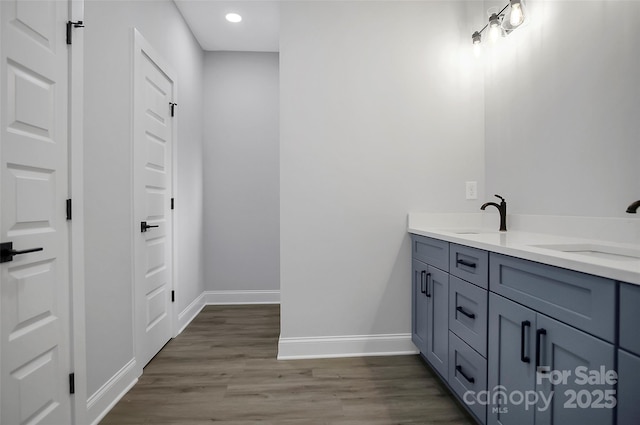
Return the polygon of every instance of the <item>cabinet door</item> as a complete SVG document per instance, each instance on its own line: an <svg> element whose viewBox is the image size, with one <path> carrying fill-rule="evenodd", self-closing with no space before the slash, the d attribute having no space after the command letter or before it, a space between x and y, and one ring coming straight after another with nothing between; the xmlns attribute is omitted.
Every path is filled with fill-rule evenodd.
<svg viewBox="0 0 640 425"><path fill-rule="evenodd" d="M428 266L420 261L414 259L412 263L412 340L421 353L426 353L427 347L426 341L427 337L427 309L426 284L427 279L426 277Z"/></svg>
<svg viewBox="0 0 640 425"><path fill-rule="evenodd" d="M426 358L435 369L446 379L448 372L448 332L448 320L449 274L429 265L427 276L427 286L426 293L428 306L427 307L427 345Z"/></svg>
<svg viewBox="0 0 640 425"><path fill-rule="evenodd" d="M540 365L547 365L551 371L537 379L536 391L549 395L553 390L553 397L549 407L541 411L536 411L536 425L556 424L613 425L613 409L602 407L606 403L603 394L614 389L613 385L582 382L582 376L590 373L614 370L614 359L615 353L613 345L541 314L537 315L537 332L545 331L547 333L540 335ZM566 375L566 383L560 382L554 385L549 378L554 376L559 379L561 373ZM585 368L581 371L578 367Z"/></svg>
<svg viewBox="0 0 640 425"><path fill-rule="evenodd" d="M637 308L640 304L640 286L626 283L620 283L620 296L619 341L620 347L639 356L640 354L640 338L638 338L638 323L640 323L640 309Z"/></svg>
<svg viewBox="0 0 640 425"><path fill-rule="evenodd" d="M618 377L619 377L617 398L618 414L617 423L620 425L633 424L640 421L640 387L640 357L633 355L622 350L618 350Z"/></svg>
<svg viewBox="0 0 640 425"><path fill-rule="evenodd" d="M534 351L536 323L536 313L529 309L493 293L489 294L488 349L488 389L492 397L487 412L487 423L495 425L534 425L534 408L528 408L522 403L510 403L508 398L501 397L493 397L501 391L508 397L512 394L525 394L535 390L535 382Z"/></svg>

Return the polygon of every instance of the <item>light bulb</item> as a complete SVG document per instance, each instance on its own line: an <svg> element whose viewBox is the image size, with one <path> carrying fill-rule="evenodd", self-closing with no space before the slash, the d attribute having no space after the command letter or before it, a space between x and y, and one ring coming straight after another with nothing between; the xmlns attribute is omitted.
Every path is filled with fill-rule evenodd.
<svg viewBox="0 0 640 425"><path fill-rule="evenodd" d="M227 13L225 17L227 21L234 23L238 23L242 21L242 16L236 13Z"/></svg>
<svg viewBox="0 0 640 425"><path fill-rule="evenodd" d="M502 33L500 25L500 21L496 13L492 14L489 20L489 36L492 42L496 42L498 38L502 35Z"/></svg>
<svg viewBox="0 0 640 425"><path fill-rule="evenodd" d="M481 34L477 31L473 33L472 38L474 54L477 59L481 54L482 50L481 41Z"/></svg>
<svg viewBox="0 0 640 425"><path fill-rule="evenodd" d="M476 43L473 46L474 57L479 58L481 56L482 52L482 47L480 43Z"/></svg>
<svg viewBox="0 0 640 425"><path fill-rule="evenodd" d="M510 21L511 26L516 27L522 24L524 20L524 16L522 7L521 0L511 0L511 4Z"/></svg>

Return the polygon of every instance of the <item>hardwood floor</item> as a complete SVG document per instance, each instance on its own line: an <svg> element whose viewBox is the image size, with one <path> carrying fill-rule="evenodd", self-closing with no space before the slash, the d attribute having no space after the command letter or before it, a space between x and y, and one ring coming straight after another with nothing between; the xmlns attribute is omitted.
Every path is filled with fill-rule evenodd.
<svg viewBox="0 0 640 425"><path fill-rule="evenodd" d="M373 357L276 361L279 330L279 305L254 305L249 306L207 306L183 333L169 343L146 367L139 381L103 420L100 424L173 424L190 425L214 423L224 425L317 425L474 424L418 356Z"/></svg>

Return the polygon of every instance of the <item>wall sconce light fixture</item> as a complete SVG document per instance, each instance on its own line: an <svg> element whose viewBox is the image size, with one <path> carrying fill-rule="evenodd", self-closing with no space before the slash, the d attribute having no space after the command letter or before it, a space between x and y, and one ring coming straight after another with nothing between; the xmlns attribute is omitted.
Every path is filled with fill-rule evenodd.
<svg viewBox="0 0 640 425"><path fill-rule="evenodd" d="M524 0L509 0L509 3L502 8L499 12L490 14L488 23L481 29L472 33L472 40L474 47L474 52L477 57L481 54L482 33L489 27L489 38L493 43L501 37L505 36L524 23L526 18L526 13L524 5ZM508 7L509 9L505 14Z"/></svg>

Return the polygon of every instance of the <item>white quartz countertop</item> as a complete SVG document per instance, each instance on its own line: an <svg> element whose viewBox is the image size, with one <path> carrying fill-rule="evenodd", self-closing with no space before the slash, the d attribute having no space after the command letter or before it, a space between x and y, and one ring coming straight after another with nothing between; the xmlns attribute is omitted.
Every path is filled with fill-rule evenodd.
<svg viewBox="0 0 640 425"><path fill-rule="evenodd" d="M640 248L638 244L623 243L550 234L538 233L519 230L510 230L502 232L486 227L482 221L470 220L468 227L466 220L429 220L409 214L408 227L409 233L430 237L450 242L524 259L621 281L640 285ZM607 255L608 251L621 255Z"/></svg>

